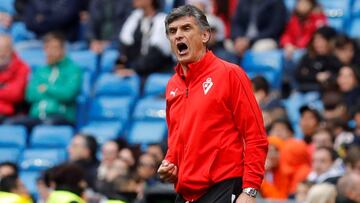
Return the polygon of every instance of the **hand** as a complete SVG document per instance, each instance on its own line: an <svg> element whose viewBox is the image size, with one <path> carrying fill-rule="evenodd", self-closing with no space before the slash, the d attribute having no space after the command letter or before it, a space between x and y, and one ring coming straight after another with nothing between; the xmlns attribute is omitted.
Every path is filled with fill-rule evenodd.
<svg viewBox="0 0 360 203"><path fill-rule="evenodd" d="M45 92L47 88L45 84L42 84L38 86L38 91L41 93Z"/></svg>
<svg viewBox="0 0 360 203"><path fill-rule="evenodd" d="M286 44L284 48L284 54L286 59L291 60L294 52L296 48L296 47L291 44Z"/></svg>
<svg viewBox="0 0 360 203"><path fill-rule="evenodd" d="M250 40L248 38L244 37L239 37L235 40L234 44L234 48L236 52L239 56L242 56L249 47L250 43Z"/></svg>
<svg viewBox="0 0 360 203"><path fill-rule="evenodd" d="M324 71L326 72L321 72L317 73L316 77L317 81L322 83L329 79L331 75L332 74L328 71Z"/></svg>
<svg viewBox="0 0 360 203"><path fill-rule="evenodd" d="M251 197L248 195L244 193L241 193L239 197L237 199L235 203L256 203L256 198L252 197Z"/></svg>
<svg viewBox="0 0 360 203"><path fill-rule="evenodd" d="M134 70L126 68L122 68L124 69L116 69L115 71L116 75L123 77L129 77L137 73L134 71Z"/></svg>
<svg viewBox="0 0 360 203"><path fill-rule="evenodd" d="M159 174L161 179L165 181L172 182L170 183L175 183L177 178L178 168L174 164L169 162L170 161L164 160L163 160L161 165L160 166L158 170L158 174Z"/></svg>
<svg viewBox="0 0 360 203"><path fill-rule="evenodd" d="M93 52L98 53L102 53L104 49L104 43L102 41L98 40L93 40L92 42L91 40L90 47L90 48Z"/></svg>

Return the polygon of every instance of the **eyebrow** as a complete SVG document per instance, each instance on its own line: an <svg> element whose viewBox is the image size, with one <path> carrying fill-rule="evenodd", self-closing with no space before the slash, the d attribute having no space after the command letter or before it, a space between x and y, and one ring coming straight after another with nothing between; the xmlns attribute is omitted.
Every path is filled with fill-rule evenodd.
<svg viewBox="0 0 360 203"><path fill-rule="evenodd" d="M169 26L169 29L177 29L179 27L183 28L184 27L188 26L192 27L192 24L190 23L186 23L178 26Z"/></svg>

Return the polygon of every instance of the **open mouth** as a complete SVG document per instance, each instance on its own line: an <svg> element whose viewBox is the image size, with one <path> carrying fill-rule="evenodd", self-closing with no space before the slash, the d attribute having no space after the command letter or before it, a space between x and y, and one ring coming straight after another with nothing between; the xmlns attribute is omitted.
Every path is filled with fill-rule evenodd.
<svg viewBox="0 0 360 203"><path fill-rule="evenodd" d="M181 42L177 44L177 47L180 55L186 54L186 53L188 49L188 47L185 43Z"/></svg>

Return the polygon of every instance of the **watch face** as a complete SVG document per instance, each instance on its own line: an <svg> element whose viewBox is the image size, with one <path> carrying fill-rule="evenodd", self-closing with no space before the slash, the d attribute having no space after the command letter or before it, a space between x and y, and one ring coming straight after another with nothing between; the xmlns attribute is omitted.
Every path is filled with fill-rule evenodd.
<svg viewBox="0 0 360 203"><path fill-rule="evenodd" d="M252 188L245 188L244 191L245 193L252 197L256 197L257 193L257 190Z"/></svg>

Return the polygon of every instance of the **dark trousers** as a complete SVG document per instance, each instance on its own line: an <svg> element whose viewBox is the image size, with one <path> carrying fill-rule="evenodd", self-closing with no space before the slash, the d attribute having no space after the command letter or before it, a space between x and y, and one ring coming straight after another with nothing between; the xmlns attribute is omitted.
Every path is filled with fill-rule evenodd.
<svg viewBox="0 0 360 203"><path fill-rule="evenodd" d="M217 183L208 189L207 193L206 193L201 197L197 200L192 203L232 203L233 198L235 201L237 197L241 194L242 190L242 179L240 178L233 178L235 179L230 179L222 181L218 183ZM187 201L182 198L182 196L178 194L176 198L175 203L184 203Z"/></svg>

